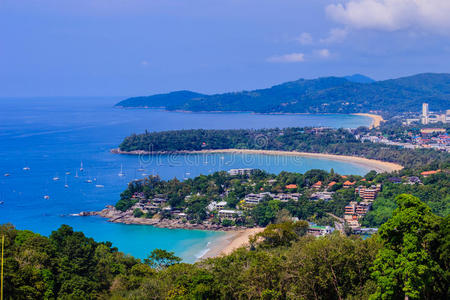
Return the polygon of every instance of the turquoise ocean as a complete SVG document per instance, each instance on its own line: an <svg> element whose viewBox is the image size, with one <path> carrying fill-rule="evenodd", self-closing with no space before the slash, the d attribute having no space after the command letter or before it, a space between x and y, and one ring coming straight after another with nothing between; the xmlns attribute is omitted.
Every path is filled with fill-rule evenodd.
<svg viewBox="0 0 450 300"><path fill-rule="evenodd" d="M178 155L139 158L135 156L110 154L110 149L117 147L124 137L133 133L139 133L145 130L154 131L201 128L209 129L260 128L303 126L320 126L352 128L370 124L370 119L362 116L344 115L269 115L245 113L193 113L171 112L153 109L121 109L112 107L121 98L54 98L0 99L0 204L0 223L12 223L19 229L25 229L48 235L62 224L67 224L100 241L110 241L123 252L142 258L157 247L173 251L187 262L193 262L208 249L209 245L225 234L220 232L162 229L149 226L115 224L98 217L76 217L70 215L83 211L100 210L109 204L115 204L128 182L152 174L157 174L164 179L176 178L183 179L222 170L245 167L258 168L275 173L286 171L304 172L313 168L328 170L332 169L342 174L364 174L369 171L366 167L351 163L324 159L241 154ZM125 177L117 176L122 166ZM78 171L83 162L83 172ZM51 198L44 199L45 194Z"/></svg>

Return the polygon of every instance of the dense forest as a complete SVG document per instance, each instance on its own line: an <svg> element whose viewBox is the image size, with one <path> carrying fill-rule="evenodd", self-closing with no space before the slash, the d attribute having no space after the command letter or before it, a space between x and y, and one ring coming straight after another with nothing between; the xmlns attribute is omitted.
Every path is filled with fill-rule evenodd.
<svg viewBox="0 0 450 300"><path fill-rule="evenodd" d="M119 252L108 243L98 243L67 226L63 226L47 238L28 231L16 230L10 225L0 225L0 235L6 237L5 254L5 299L225 299L370 299L449 299L450 217L442 218L433 214L428 206L415 197L403 193L394 199L397 207L392 216L380 229L378 234L365 240L355 236L347 237L337 233L321 237L305 236L304 223L281 220L268 226L265 230L251 239L249 249L241 248L226 256L202 260L194 264L185 264L171 252L155 249L142 261Z"/></svg>
<svg viewBox="0 0 450 300"><path fill-rule="evenodd" d="M242 149L275 150L309 152L357 156L397 163L405 167L411 167L422 168L422 166L431 164L438 169L441 164L450 162L450 154L429 149L403 149L399 147L360 141L348 130L341 129L286 128L284 129L267 129L251 130L247 129L229 130L180 130L160 132L146 132L142 134L134 134L126 138L119 146L120 150L125 151L143 150L150 152L162 152L193 151L213 149Z"/></svg>
<svg viewBox="0 0 450 300"><path fill-rule="evenodd" d="M205 111L248 111L262 113L273 113L277 112L292 113L349 113L378 111L390 116L399 112L420 111L422 102L429 102L431 110L448 109L450 102L450 74L437 74L427 73L402 78L372 82L356 82L350 78L328 77L309 80L302 79L277 85L264 89L211 95L207 95L186 91L182 91L143 97L130 98L120 102L116 106L127 107L162 107L169 110Z"/></svg>
<svg viewBox="0 0 450 300"><path fill-rule="evenodd" d="M342 176L333 172L328 172L321 170L311 170L303 174L287 172L282 172L277 175L267 173L260 170L255 170L249 175L230 175L226 172L218 172L208 175L203 175L182 181L175 179L165 181L156 176L151 176L143 180L132 181L121 195L121 199L116 204L116 208L123 211L130 209L139 199L132 197L137 193L143 193L144 198L149 199L157 196L168 199L168 204L174 209L186 212L186 220L191 222L202 223L210 216L206 208L213 201L225 201L228 209L234 209L245 196L252 193L266 192L273 193L302 193L297 201L282 202L268 197L251 209L247 209L241 217L233 221L233 225L246 226L265 226L276 221L281 216L286 215L321 225L333 225L335 220L328 213L341 217L343 216L345 206L351 201L361 201L355 193L355 187L381 184L382 188L372 208L363 220L363 225L370 227L379 227L389 219L397 206L393 199L400 194L407 193L419 197L431 208L434 213L444 217L450 214L450 173L441 172L428 177L420 176L420 172L408 169L404 169L393 174L370 172L364 176ZM311 194L317 191L311 186L318 181L322 182L324 186L331 182L335 183L329 191L334 192L331 200L311 200ZM409 184L406 179L410 176L419 176L422 182L414 184ZM344 188L343 183L348 180L356 183L353 188ZM155 213L139 214L142 218L152 218ZM287 189L286 185L296 185L295 189ZM164 214L160 218L171 218L171 214ZM401 182L392 182L392 178L399 178ZM216 217L213 222L220 222Z"/></svg>

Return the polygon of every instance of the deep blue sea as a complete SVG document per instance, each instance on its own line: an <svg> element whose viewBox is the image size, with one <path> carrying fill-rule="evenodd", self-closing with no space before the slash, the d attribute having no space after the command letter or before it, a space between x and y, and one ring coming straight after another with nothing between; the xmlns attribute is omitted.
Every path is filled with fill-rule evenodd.
<svg viewBox="0 0 450 300"><path fill-rule="evenodd" d="M282 170L304 172L312 168L332 169L342 174L365 174L369 169L356 164L313 158L284 157L264 155L236 155L226 154L162 156L140 159L136 156L116 155L109 152L111 148L115 148L128 134L152 131L199 128L212 129L287 127L294 126L322 126L351 128L370 124L370 119L361 116L341 115L267 115L244 113L186 113L144 109L120 109L112 107L121 98L38 98L34 99L0 99L0 203L0 223L12 223L19 229L29 229L47 236L62 224L67 224L97 240L110 241L122 251L141 258L145 257L155 248L162 248L173 251L187 262L192 262L208 248L207 244L224 235L219 232L161 229L148 226L114 224L97 217L75 217L69 215L81 211L98 210L116 202L129 181L150 174L158 174L165 179L176 177L182 179L221 170L244 167L260 168L276 174ZM84 170L74 177L82 161ZM125 176L118 176L122 165ZM54 181L53 177L60 177L59 181ZM48 195L50 199L44 199L44 195ZM27 166L31 170L22 170ZM146 171L137 171L143 167Z"/></svg>

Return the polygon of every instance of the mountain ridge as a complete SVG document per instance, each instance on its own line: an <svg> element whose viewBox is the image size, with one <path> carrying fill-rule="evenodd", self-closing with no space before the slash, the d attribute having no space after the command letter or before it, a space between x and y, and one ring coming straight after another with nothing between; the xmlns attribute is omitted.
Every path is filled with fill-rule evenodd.
<svg viewBox="0 0 450 300"><path fill-rule="evenodd" d="M115 105L121 107L160 107L170 110L201 111L249 111L259 113L345 113L378 112L385 114L390 114L409 111L420 111L422 102L429 102L431 110L444 109L450 108L450 74L444 73L422 73L415 75L379 81L367 82L355 82L354 77L351 81L348 77L320 77L316 79L300 79L279 84L263 89L207 95L190 91L178 91L165 94L128 98ZM363 75L356 74L356 81L371 79Z"/></svg>

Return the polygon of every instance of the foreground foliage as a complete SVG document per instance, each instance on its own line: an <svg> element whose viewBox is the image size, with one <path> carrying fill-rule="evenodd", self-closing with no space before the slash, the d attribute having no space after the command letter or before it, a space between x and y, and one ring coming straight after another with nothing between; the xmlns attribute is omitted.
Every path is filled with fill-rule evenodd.
<svg viewBox="0 0 450 300"><path fill-rule="evenodd" d="M380 228L379 235L364 240L356 236L346 237L338 233L318 238L304 235L304 223L285 222L271 225L253 240L251 249L240 248L227 256L203 260L195 264L181 263L173 253L158 249L151 253L145 263L120 253L108 243L98 243L64 225L48 238L28 231L15 230L11 225L0 226L0 234L6 235L6 254L5 291L6 299L266 299L405 299L448 299L450 247L450 217L442 218L432 214L429 207L411 195L399 195L396 200L398 207L390 220Z"/></svg>

